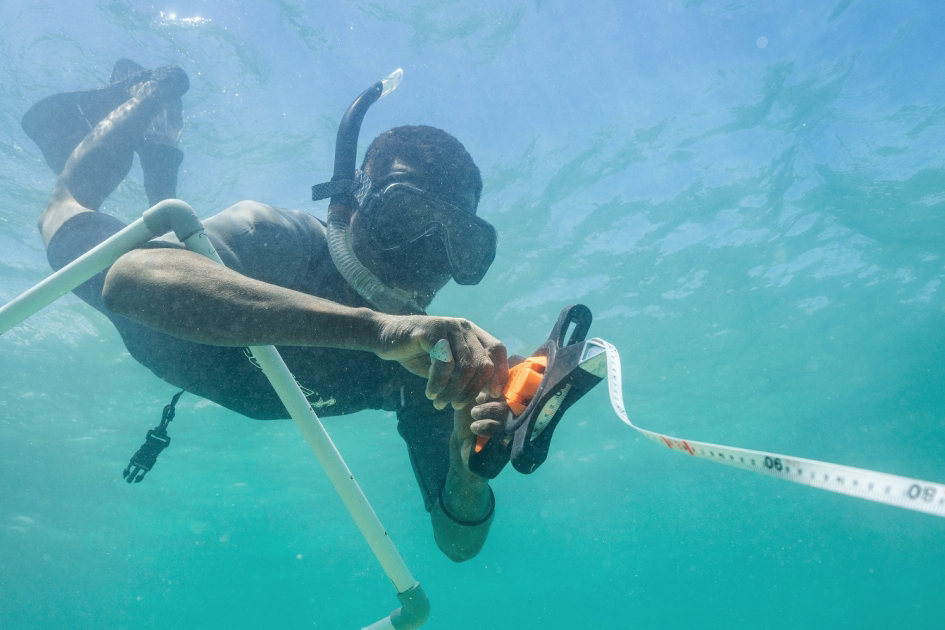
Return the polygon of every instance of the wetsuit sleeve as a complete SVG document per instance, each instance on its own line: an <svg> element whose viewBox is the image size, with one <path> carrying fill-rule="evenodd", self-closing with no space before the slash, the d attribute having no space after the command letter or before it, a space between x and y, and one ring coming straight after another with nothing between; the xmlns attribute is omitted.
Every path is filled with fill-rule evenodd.
<svg viewBox="0 0 945 630"><path fill-rule="evenodd" d="M425 380L417 377L406 378L401 390L401 403L397 409L398 431L406 443L410 459L424 502L425 508L429 512L438 500L439 494L445 483L449 467L449 442L453 427L453 409L449 406L443 410L437 410L424 394Z"/></svg>
<svg viewBox="0 0 945 630"><path fill-rule="evenodd" d="M241 274L267 283L303 291L307 271L312 263L313 256L321 257L327 254L324 244L324 226L316 219L301 212L274 208L258 202L243 201L203 221L206 233L226 266ZM165 246L169 243L179 243L173 235L166 235L149 246Z"/></svg>

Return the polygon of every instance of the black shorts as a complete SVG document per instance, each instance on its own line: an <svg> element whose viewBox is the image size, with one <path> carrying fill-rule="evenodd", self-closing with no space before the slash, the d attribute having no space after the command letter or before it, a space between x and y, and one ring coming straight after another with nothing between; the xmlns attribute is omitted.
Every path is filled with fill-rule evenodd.
<svg viewBox="0 0 945 630"><path fill-rule="evenodd" d="M109 215L91 211L78 214L65 221L56 232L47 247L47 258L52 268L57 271L126 227L125 223ZM143 356L153 353L152 349L173 339L169 336L128 319L109 310L105 304L102 295L105 279L109 268L106 268L73 290L78 297L109 318L120 334L127 348L134 358L153 370L153 364ZM155 246L152 240L149 246Z"/></svg>
<svg viewBox="0 0 945 630"><path fill-rule="evenodd" d="M109 215L96 212L83 212L68 219L56 232L47 247L47 258L52 268L57 271L77 258L126 227L125 223ZM113 316L103 304L102 294L107 268L75 289L74 293L84 301L111 318Z"/></svg>
<svg viewBox="0 0 945 630"><path fill-rule="evenodd" d="M163 370L162 366L172 366L180 362L178 358L199 345L175 338L126 318L109 310L105 304L102 295L108 268L106 268L72 291L81 299L106 316L116 328L132 357L167 382L178 387L189 389L179 376L172 370ZM126 227L125 223L109 215L91 211L78 214L65 221L56 232L47 247L47 258L52 268L57 271ZM148 247L162 247L160 242L150 241ZM174 247L169 242L166 247Z"/></svg>

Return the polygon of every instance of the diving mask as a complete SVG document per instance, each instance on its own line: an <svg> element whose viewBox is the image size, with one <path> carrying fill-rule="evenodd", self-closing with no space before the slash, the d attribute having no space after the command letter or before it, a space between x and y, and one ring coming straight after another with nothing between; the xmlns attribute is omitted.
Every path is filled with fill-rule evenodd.
<svg viewBox="0 0 945 630"><path fill-rule="evenodd" d="M486 221L438 196L406 183L396 182L370 194L361 207L370 242L377 251L388 252L409 248L425 237L431 237L439 241L445 251L449 273L457 283L465 285L478 284L495 258L497 237L495 229Z"/></svg>

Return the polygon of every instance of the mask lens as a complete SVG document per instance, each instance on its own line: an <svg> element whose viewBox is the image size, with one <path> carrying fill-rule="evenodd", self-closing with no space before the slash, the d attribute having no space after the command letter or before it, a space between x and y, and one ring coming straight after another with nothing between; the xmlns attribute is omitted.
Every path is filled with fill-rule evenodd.
<svg viewBox="0 0 945 630"><path fill-rule="evenodd" d="M452 276L459 284L476 284L482 277L495 257L496 233L490 224L472 214L412 187L401 184L392 184L370 205L371 219L371 237L381 250L390 250L407 246L425 236L440 239L445 247Z"/></svg>
<svg viewBox="0 0 945 630"><path fill-rule="evenodd" d="M372 235L375 241L383 250L396 248L416 240L433 229L437 221L437 209L424 199L402 192L395 192L387 195L379 202L373 222Z"/></svg>
<svg viewBox="0 0 945 630"><path fill-rule="evenodd" d="M449 227L444 231L447 237L447 251L453 277L459 284L477 284L486 272L494 259L496 250L496 234L491 225L479 218L458 209L459 214L453 215Z"/></svg>

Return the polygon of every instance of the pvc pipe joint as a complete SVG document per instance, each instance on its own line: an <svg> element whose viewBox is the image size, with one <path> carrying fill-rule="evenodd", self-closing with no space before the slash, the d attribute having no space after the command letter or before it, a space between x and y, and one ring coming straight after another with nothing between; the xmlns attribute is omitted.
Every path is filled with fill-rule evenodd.
<svg viewBox="0 0 945 630"><path fill-rule="evenodd" d="M430 603L421 585L417 582L409 590L396 594L403 606L391 613L391 622L396 630L413 630L422 626L426 621L430 612Z"/></svg>

